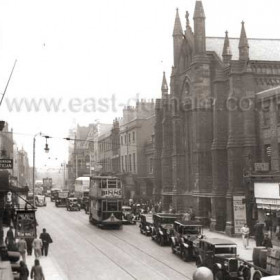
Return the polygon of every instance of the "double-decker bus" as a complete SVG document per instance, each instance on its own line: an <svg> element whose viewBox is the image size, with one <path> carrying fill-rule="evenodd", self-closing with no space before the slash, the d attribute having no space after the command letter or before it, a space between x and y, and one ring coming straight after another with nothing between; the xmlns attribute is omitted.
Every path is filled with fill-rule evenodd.
<svg viewBox="0 0 280 280"><path fill-rule="evenodd" d="M122 184L120 179L116 177L108 176L95 176L90 178L89 201L89 221L94 224L101 226L116 226L121 227L122 223Z"/></svg>

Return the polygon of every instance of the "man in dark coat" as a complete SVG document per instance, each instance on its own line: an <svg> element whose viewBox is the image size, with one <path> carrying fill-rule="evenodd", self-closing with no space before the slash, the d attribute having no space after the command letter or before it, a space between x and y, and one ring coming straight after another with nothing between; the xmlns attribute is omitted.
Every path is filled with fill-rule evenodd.
<svg viewBox="0 0 280 280"><path fill-rule="evenodd" d="M272 248L273 247L272 242L267 232L264 237L264 239L262 243L262 247L263 246L267 248Z"/></svg>
<svg viewBox="0 0 280 280"><path fill-rule="evenodd" d="M41 239L43 244L42 249L42 256L47 256L48 254L48 250L49 244L53 242L49 234L50 233L47 233L45 228L44 228L42 233L40 235L40 239Z"/></svg>
<svg viewBox="0 0 280 280"><path fill-rule="evenodd" d="M255 233L256 246L259 247L257 246L262 246L262 245L264 238L264 232L263 234L264 225L263 223L259 223L258 220L254 227Z"/></svg>

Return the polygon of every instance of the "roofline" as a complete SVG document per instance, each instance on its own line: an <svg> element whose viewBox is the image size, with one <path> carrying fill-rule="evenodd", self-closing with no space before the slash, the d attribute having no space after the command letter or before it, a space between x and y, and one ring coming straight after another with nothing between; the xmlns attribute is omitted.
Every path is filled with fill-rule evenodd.
<svg viewBox="0 0 280 280"><path fill-rule="evenodd" d="M272 41L270 40L276 41L280 41L280 38L270 38L272 39L266 38L247 38L247 40L263 40ZM206 36L206 40L207 38L220 39L225 39L225 37L217 36ZM241 38L237 37L228 37L228 39L238 39L238 40Z"/></svg>

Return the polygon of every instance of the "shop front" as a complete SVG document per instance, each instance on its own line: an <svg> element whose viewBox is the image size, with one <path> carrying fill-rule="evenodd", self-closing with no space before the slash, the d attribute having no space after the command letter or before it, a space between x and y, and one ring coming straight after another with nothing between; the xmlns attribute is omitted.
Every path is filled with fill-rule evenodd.
<svg viewBox="0 0 280 280"><path fill-rule="evenodd" d="M257 211L257 215L259 222L265 223L265 230L270 233L272 240L276 241L280 241L280 183L276 182L254 182L254 193Z"/></svg>

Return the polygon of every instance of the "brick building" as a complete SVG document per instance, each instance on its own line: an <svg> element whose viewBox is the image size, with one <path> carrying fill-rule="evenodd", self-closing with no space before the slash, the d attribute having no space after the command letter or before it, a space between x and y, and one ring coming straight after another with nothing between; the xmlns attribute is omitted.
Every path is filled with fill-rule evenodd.
<svg viewBox="0 0 280 280"><path fill-rule="evenodd" d="M117 119L115 119L112 126L106 131L98 137L98 163L102 166L100 170L101 173L105 173L117 175L120 171L120 145L119 140L120 142L119 131L119 123Z"/></svg>
<svg viewBox="0 0 280 280"><path fill-rule="evenodd" d="M155 105L153 101L146 101L142 100L137 102L135 107L130 106L123 108L123 118L120 119L119 123L120 145L120 175L123 180L125 188L125 195L126 199L133 198L137 199L142 198L152 197L154 187L153 182L150 178L147 164L147 157L150 153L147 146L154 132L155 115ZM150 155L149 157L154 157Z"/></svg>
<svg viewBox="0 0 280 280"><path fill-rule="evenodd" d="M174 60L170 81L170 94L166 79L164 74L162 85L162 98L156 101L155 148L154 170L155 174L155 193L158 198L162 199L163 207L167 210L171 203L176 210L185 210L192 206L197 216L203 221L210 223L211 228L225 231L229 234L233 233L234 224L233 209L233 196L244 196L244 170L250 170L252 163L261 161L262 146L258 132L258 113L256 109L256 97L257 93L280 84L280 40L260 39L247 39L244 21L241 26L241 33L239 38L229 38L227 31L224 37L207 37L205 33L205 16L202 1L197 0L193 17L193 31L190 23L188 11L186 15L186 27L184 32L177 10L173 32Z"/></svg>

